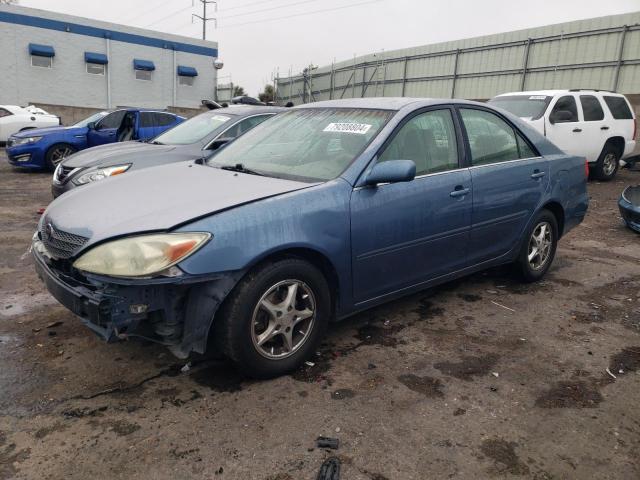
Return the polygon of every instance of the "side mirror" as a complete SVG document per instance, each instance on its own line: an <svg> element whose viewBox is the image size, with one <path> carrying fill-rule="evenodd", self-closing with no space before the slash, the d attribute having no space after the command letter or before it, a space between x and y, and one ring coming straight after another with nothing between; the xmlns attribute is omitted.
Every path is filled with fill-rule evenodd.
<svg viewBox="0 0 640 480"><path fill-rule="evenodd" d="M96 128L96 123L94 122L90 122L87 124L87 128L90 130L95 130Z"/></svg>
<svg viewBox="0 0 640 480"><path fill-rule="evenodd" d="M208 150L217 150L236 139L232 137L223 137L215 140L209 145Z"/></svg>
<svg viewBox="0 0 640 480"><path fill-rule="evenodd" d="M570 111L564 110L554 111L551 116L550 114L549 120L551 124L559 123L563 123L572 121L574 117Z"/></svg>
<svg viewBox="0 0 640 480"><path fill-rule="evenodd" d="M366 185L376 185L382 183L392 183L412 181L415 177L416 171L416 166L414 162L410 160L391 160L378 163L371 169L366 179Z"/></svg>

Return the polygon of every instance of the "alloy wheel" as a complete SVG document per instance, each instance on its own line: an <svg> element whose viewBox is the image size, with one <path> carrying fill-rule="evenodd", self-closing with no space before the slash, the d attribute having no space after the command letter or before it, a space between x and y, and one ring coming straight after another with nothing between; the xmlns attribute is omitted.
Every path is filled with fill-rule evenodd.
<svg viewBox="0 0 640 480"><path fill-rule="evenodd" d="M530 267L534 270L540 270L545 266L550 256L553 243L553 233L552 228L549 222L544 221L537 224L530 237L528 249L528 260Z"/></svg>
<svg viewBox="0 0 640 480"><path fill-rule="evenodd" d="M56 166L63 160L74 152L70 147L59 147L54 149L51 155L51 162Z"/></svg>
<svg viewBox="0 0 640 480"><path fill-rule="evenodd" d="M290 279L282 281L270 287L262 296L254 309L251 325L253 344L261 355L269 359L281 359L290 356L302 346L309 337L314 325L316 314L316 300L313 292L309 286L302 281Z"/></svg>
<svg viewBox="0 0 640 480"><path fill-rule="evenodd" d="M603 160L603 172L607 177L613 174L614 170L615 172L617 158L616 158L615 154L611 153L607 153L609 154L606 154Z"/></svg>

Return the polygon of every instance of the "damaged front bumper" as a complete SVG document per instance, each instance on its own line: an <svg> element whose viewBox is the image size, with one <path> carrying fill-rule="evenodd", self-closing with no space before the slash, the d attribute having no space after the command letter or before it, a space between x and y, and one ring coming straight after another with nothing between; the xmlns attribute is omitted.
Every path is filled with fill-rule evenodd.
<svg viewBox="0 0 640 480"><path fill-rule="evenodd" d="M63 268L50 258L41 242L36 238L33 243L32 250L36 272L51 294L63 305L79 317L86 326L105 340L111 342L132 337L141 337L167 346L178 358L185 358L192 352L202 353L206 351L208 335L213 318L219 306L241 276L242 272L234 272L203 276L184 275L179 277L165 277L150 279L125 279L90 275L81 276L69 267Z"/></svg>
<svg viewBox="0 0 640 480"><path fill-rule="evenodd" d="M640 233L640 186L628 186L622 193L618 202L619 210L623 219L628 227L636 232Z"/></svg>

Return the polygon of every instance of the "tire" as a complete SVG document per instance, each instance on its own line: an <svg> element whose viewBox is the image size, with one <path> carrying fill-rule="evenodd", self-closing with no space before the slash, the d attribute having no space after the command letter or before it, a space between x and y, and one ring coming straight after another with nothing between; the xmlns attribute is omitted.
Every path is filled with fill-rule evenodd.
<svg viewBox="0 0 640 480"><path fill-rule="evenodd" d="M604 181L611 181L615 176L619 168L620 155L617 149L611 144L606 144L603 149L603 150L598 159L593 170L593 175L597 180Z"/></svg>
<svg viewBox="0 0 640 480"><path fill-rule="evenodd" d="M276 261L264 263L248 273L232 291L214 320L215 343L234 363L240 372L253 378L273 378L293 371L315 352L325 333L331 314L331 297L325 276L315 267L300 258L288 258ZM295 301L287 302L292 297L295 292Z"/></svg>
<svg viewBox="0 0 640 480"><path fill-rule="evenodd" d="M556 218L549 210L542 210L538 214L525 235L519 255L516 261L517 266L523 281L528 283L540 280L546 273L549 269L554 259L558 241L558 227ZM535 255L530 261L530 254L534 253L536 248L540 253L540 240L544 241L546 255L543 259L541 254ZM543 226L546 227L544 233L541 231Z"/></svg>
<svg viewBox="0 0 640 480"><path fill-rule="evenodd" d="M59 163L66 158L77 151L77 149L71 145L63 143L59 143L51 146L46 152L45 157L46 168L52 171L56 168Z"/></svg>

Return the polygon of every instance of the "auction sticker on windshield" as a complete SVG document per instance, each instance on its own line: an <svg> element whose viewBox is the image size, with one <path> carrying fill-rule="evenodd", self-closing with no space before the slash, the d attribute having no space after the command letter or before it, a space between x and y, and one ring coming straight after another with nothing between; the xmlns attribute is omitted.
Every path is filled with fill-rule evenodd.
<svg viewBox="0 0 640 480"><path fill-rule="evenodd" d="M331 132L348 133L359 134L363 135L367 133L372 126L373 125L368 124L354 123L331 123L322 131L327 132Z"/></svg>

